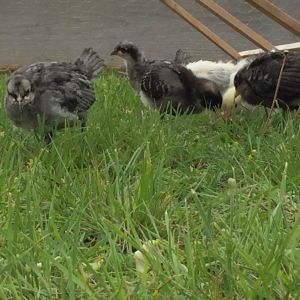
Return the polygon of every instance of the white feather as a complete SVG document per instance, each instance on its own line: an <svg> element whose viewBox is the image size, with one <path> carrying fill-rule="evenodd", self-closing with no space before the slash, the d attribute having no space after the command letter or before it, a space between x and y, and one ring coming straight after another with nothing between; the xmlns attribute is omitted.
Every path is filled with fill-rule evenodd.
<svg viewBox="0 0 300 300"><path fill-rule="evenodd" d="M238 63L228 62L224 62L220 61L218 62L202 60L190 63L186 67L192 71L197 77L201 78L205 78L214 82L217 84L223 97L223 106L229 109L235 104L238 105L245 102L241 98L237 99L234 99L235 93L234 82L234 78L236 74L240 69L249 64L249 59L241 59Z"/></svg>
<svg viewBox="0 0 300 300"><path fill-rule="evenodd" d="M236 70L236 66L234 63L230 62L225 63L223 62L217 62L201 60L200 61L189 63L186 67L192 71L197 77L201 78L205 78L215 82L218 86L222 94L229 86L230 82L230 77Z"/></svg>

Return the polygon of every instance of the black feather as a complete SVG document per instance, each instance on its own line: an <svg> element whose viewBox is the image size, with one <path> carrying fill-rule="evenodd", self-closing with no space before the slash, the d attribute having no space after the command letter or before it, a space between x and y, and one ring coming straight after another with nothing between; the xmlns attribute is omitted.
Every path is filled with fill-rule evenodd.
<svg viewBox="0 0 300 300"><path fill-rule="evenodd" d="M286 54L286 59L283 70L278 93L278 99L280 99L280 106L285 107L295 108L295 101L299 100L300 105L300 55L297 53L291 53L285 54L282 52L277 51L263 54L258 57L247 67L238 72L235 78L235 86L245 100L251 104L256 105L260 104L264 106L271 107L279 77L280 71L284 61L284 57Z"/></svg>
<svg viewBox="0 0 300 300"><path fill-rule="evenodd" d="M166 102L169 102L172 110L180 113L187 112L199 113L205 108L210 109L214 109L221 106L222 102L222 97L216 84L206 79L199 79L189 70L183 66L170 61L158 61L152 64L142 78L141 86L141 90L152 100L154 105L159 105L167 108Z"/></svg>
<svg viewBox="0 0 300 300"><path fill-rule="evenodd" d="M207 79L202 78L198 78L189 70L182 66L179 66L179 78L184 84L186 88L187 97L189 105L193 107L198 107L199 105L205 108L214 110L221 107L222 103L222 96L218 87L214 82Z"/></svg>

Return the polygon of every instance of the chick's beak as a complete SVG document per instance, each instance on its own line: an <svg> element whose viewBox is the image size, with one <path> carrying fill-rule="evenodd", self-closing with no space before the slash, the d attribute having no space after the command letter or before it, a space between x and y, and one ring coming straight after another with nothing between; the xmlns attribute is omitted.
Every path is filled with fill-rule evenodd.
<svg viewBox="0 0 300 300"><path fill-rule="evenodd" d="M16 101L20 103L22 101L22 97L19 95L18 95L16 100L18 100Z"/></svg>
<svg viewBox="0 0 300 300"><path fill-rule="evenodd" d="M240 97L240 92L237 90L235 90L234 97L235 100L239 95Z"/></svg>

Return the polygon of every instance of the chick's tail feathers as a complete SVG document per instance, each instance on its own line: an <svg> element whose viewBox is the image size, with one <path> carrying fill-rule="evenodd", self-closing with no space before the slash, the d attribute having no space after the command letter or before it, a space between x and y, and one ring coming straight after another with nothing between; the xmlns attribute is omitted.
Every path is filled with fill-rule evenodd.
<svg viewBox="0 0 300 300"><path fill-rule="evenodd" d="M190 61L192 58L192 57L188 52L181 49L178 49L176 52L174 62L176 62L178 64L187 65Z"/></svg>
<svg viewBox="0 0 300 300"><path fill-rule="evenodd" d="M85 48L79 58L75 61L75 65L80 69L80 71L90 79L94 79L104 68L105 67L104 60L99 56L97 52L96 52L91 48Z"/></svg>

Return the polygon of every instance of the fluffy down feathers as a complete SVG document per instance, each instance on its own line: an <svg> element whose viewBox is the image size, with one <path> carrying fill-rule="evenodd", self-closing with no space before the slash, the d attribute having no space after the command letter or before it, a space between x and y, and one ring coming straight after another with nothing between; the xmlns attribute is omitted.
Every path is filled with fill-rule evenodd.
<svg viewBox="0 0 300 300"><path fill-rule="evenodd" d="M14 80L15 77L22 76L29 80L35 92L35 98L34 103L39 106L40 98L45 92L53 91L58 101L62 106L67 108L71 112L77 111L81 112L89 109L94 102L95 98L92 82L88 79L86 75L76 68L73 64L52 62L50 63L37 63L18 70L12 75L9 81Z"/></svg>
<svg viewBox="0 0 300 300"><path fill-rule="evenodd" d="M234 78L237 72L246 65L249 64L250 60L249 58L240 60L238 63L229 62L225 62L227 63L221 61L217 62L202 60L190 63L185 66L192 71L197 77L201 78L205 78L214 82L217 84L223 97L223 105L226 109L230 109L234 104L240 105L243 101L241 98L237 99L234 98L235 93L234 82Z"/></svg>
<svg viewBox="0 0 300 300"><path fill-rule="evenodd" d="M126 41L117 45L113 50L112 55L117 55L124 59L126 63L129 80L136 91L139 92L142 102L148 106L158 109L161 113L172 112L188 112L197 113L206 108L214 108L221 105L222 99L217 86L213 83L206 81L197 79L192 72L181 65L185 61L187 56L183 51L179 50L176 55L176 62L172 61L146 60L135 44Z"/></svg>
<svg viewBox="0 0 300 300"><path fill-rule="evenodd" d="M95 77L104 68L103 60L99 58L98 54L90 48L84 50L81 56L73 63L46 62L36 63L26 67L22 67L12 74L7 83L6 108L7 115L16 126L27 129L36 129L39 124L39 120L43 120L47 132L51 131L54 126L63 127L67 120L72 125L77 117L85 124L87 111L95 101L95 95L91 79Z"/></svg>
<svg viewBox="0 0 300 300"><path fill-rule="evenodd" d="M205 109L214 109L221 106L222 101L222 97L216 84L208 80L195 77L191 71L180 65L171 62L167 62L157 62L150 67L143 77L142 82L141 89L145 95L149 97L150 102L152 98L152 104L162 111L166 110L169 104L174 111L181 112L198 113Z"/></svg>
<svg viewBox="0 0 300 300"><path fill-rule="evenodd" d="M217 84L219 86L221 93L225 92L228 87L229 87L230 83L230 76L234 73L236 69L236 65L234 63L230 62L226 63L221 62L217 62L201 60L199 61L190 63L186 65L186 68L190 69L194 74L196 76L200 78L205 78L211 80Z"/></svg>

